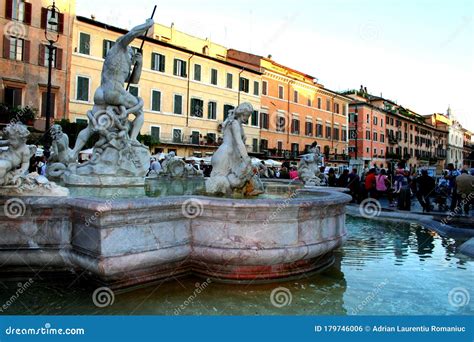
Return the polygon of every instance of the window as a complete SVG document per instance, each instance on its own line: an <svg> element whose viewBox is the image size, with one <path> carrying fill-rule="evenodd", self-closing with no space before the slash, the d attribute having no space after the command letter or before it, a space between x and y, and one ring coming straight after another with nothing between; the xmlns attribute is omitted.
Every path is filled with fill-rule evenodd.
<svg viewBox="0 0 474 342"><path fill-rule="evenodd" d="M203 106L204 104L202 100L193 98L191 100L191 112L189 116L202 118L203 116Z"/></svg>
<svg viewBox="0 0 474 342"><path fill-rule="evenodd" d="M207 143L210 144L215 144L217 140L216 139L216 134L214 133L208 133L207 136Z"/></svg>
<svg viewBox="0 0 474 342"><path fill-rule="evenodd" d="M327 139L331 139L331 128L330 126L326 126L326 137Z"/></svg>
<svg viewBox="0 0 474 342"><path fill-rule="evenodd" d="M182 95L175 94L174 97L174 104L173 113L176 114L182 114L182 102L183 98Z"/></svg>
<svg viewBox="0 0 474 342"><path fill-rule="evenodd" d="M152 97L151 110L156 112L160 112L161 110L161 92L157 90L152 90Z"/></svg>
<svg viewBox="0 0 474 342"><path fill-rule="evenodd" d="M151 68L153 70L161 72L165 72L165 56L161 54L156 53L152 53L151 62L152 63Z"/></svg>
<svg viewBox="0 0 474 342"><path fill-rule="evenodd" d="M173 142L176 143L182 143L182 130L180 129L173 129Z"/></svg>
<svg viewBox="0 0 474 342"><path fill-rule="evenodd" d="M78 76L77 79L76 100L88 102L89 100L89 90L90 82L89 78L85 77Z"/></svg>
<svg viewBox="0 0 474 342"><path fill-rule="evenodd" d="M383 129L384 125L384 120L382 117L380 121L381 122L381 126Z"/></svg>
<svg viewBox="0 0 474 342"><path fill-rule="evenodd" d="M339 103L334 103L334 112L338 114L341 112L339 112L340 108Z"/></svg>
<svg viewBox="0 0 474 342"><path fill-rule="evenodd" d="M378 118L374 116L373 120L373 124L376 126L378 123Z"/></svg>
<svg viewBox="0 0 474 342"><path fill-rule="evenodd" d="M103 40L103 58L105 59L108 53L115 43L115 42L108 40Z"/></svg>
<svg viewBox="0 0 474 342"><path fill-rule="evenodd" d="M267 81L263 81L262 84L262 95L268 95L268 85Z"/></svg>
<svg viewBox="0 0 474 342"><path fill-rule="evenodd" d="M333 130L334 134L333 138L335 139L333 140L339 140L339 128L335 127Z"/></svg>
<svg viewBox="0 0 474 342"><path fill-rule="evenodd" d="M316 124L316 136L319 137L323 137L323 125L321 123L317 123L319 124Z"/></svg>
<svg viewBox="0 0 474 342"><path fill-rule="evenodd" d="M22 61L24 60L24 47L25 43L24 39L19 38L15 37L10 37L9 52L9 59L13 60ZM8 39L6 42L7 42L8 45Z"/></svg>
<svg viewBox="0 0 474 342"><path fill-rule="evenodd" d="M224 120L226 120L229 115L229 112L234 109L234 106L230 105L224 105Z"/></svg>
<svg viewBox="0 0 474 342"><path fill-rule="evenodd" d="M160 127L152 126L151 129L151 136L156 139L159 140L160 138Z"/></svg>
<svg viewBox="0 0 474 342"><path fill-rule="evenodd" d="M371 132L370 131L366 131L366 140L371 140Z"/></svg>
<svg viewBox="0 0 474 342"><path fill-rule="evenodd" d="M9 106L13 108L22 106L22 90L21 88L7 87L5 88L4 97L4 103Z"/></svg>
<svg viewBox="0 0 474 342"><path fill-rule="evenodd" d="M254 153L258 153L258 139L254 139L256 138L252 139L252 150Z"/></svg>
<svg viewBox="0 0 474 342"><path fill-rule="evenodd" d="M313 134L313 126L312 122L306 122L305 125L305 135L308 136L312 136Z"/></svg>
<svg viewBox="0 0 474 342"><path fill-rule="evenodd" d="M268 140L264 139L261 139L260 144L260 151L262 152L268 150Z"/></svg>
<svg viewBox="0 0 474 342"><path fill-rule="evenodd" d="M132 86L132 84L129 88L129 93L136 97L140 96L139 95L139 88L136 86Z"/></svg>
<svg viewBox="0 0 474 342"><path fill-rule="evenodd" d="M269 114L267 113L262 113L264 112L260 113L260 128L265 129L269 129Z"/></svg>
<svg viewBox="0 0 474 342"><path fill-rule="evenodd" d="M298 103L299 97L298 91L295 90L294 93L294 97L293 101L296 103Z"/></svg>
<svg viewBox="0 0 474 342"><path fill-rule="evenodd" d="M217 116L217 103L212 101L209 101L208 104L208 119L215 120L216 120Z"/></svg>
<svg viewBox="0 0 474 342"><path fill-rule="evenodd" d="M86 55L90 55L90 35L86 33L82 33L82 31L79 36L79 53L82 54Z"/></svg>
<svg viewBox="0 0 474 342"><path fill-rule="evenodd" d="M342 133L342 137L341 140L343 141L347 141L347 129L345 128L343 128L341 132Z"/></svg>
<svg viewBox="0 0 474 342"><path fill-rule="evenodd" d="M278 141L277 144L277 149L281 154L281 152L283 149L283 143L282 141Z"/></svg>
<svg viewBox="0 0 474 342"><path fill-rule="evenodd" d="M283 86L279 86L278 89L278 95L279 99L284 99L284 88Z"/></svg>
<svg viewBox="0 0 474 342"><path fill-rule="evenodd" d="M308 98L307 101L307 106L311 107L312 106L312 102L310 98Z"/></svg>
<svg viewBox="0 0 474 342"><path fill-rule="evenodd" d="M227 73L226 80L226 86L228 89L232 89L233 87L233 75L231 73Z"/></svg>
<svg viewBox="0 0 474 342"><path fill-rule="evenodd" d="M374 142L378 141L378 136L377 132L374 132L373 135L373 141L376 141Z"/></svg>
<svg viewBox="0 0 474 342"><path fill-rule="evenodd" d="M286 121L284 116L278 116L276 120L276 131L279 132L284 132L286 131L285 126L286 128Z"/></svg>
<svg viewBox="0 0 474 342"><path fill-rule="evenodd" d="M200 135L199 131L192 131L191 136L191 144L195 145L199 145L200 143Z"/></svg>
<svg viewBox="0 0 474 342"><path fill-rule="evenodd" d="M201 65L197 64L195 64L194 67L194 80L197 81L201 81Z"/></svg>
<svg viewBox="0 0 474 342"><path fill-rule="evenodd" d="M329 111L331 110L330 101L331 100L326 100L326 110Z"/></svg>
<svg viewBox="0 0 474 342"><path fill-rule="evenodd" d="M300 132L300 123L299 119L292 119L291 132L293 134L299 134Z"/></svg>
<svg viewBox="0 0 474 342"><path fill-rule="evenodd" d="M258 111L253 111L251 118L251 125L254 126L258 127L258 119L259 115Z"/></svg>
<svg viewBox="0 0 474 342"><path fill-rule="evenodd" d="M255 96L259 96L259 83L258 81L254 81L254 94Z"/></svg>
<svg viewBox="0 0 474 342"><path fill-rule="evenodd" d="M346 116L347 114L347 107L345 104L342 106L343 110L343 115Z"/></svg>
<svg viewBox="0 0 474 342"><path fill-rule="evenodd" d="M367 114L367 121L366 121L368 125L370 122L370 116L371 115Z"/></svg>
<svg viewBox="0 0 474 342"><path fill-rule="evenodd" d="M245 78L241 77L240 80L240 85L239 90L244 92L249 93L249 80Z"/></svg>
<svg viewBox="0 0 474 342"><path fill-rule="evenodd" d="M320 109L322 108L322 100L323 99L319 98L317 100L317 108Z"/></svg>
<svg viewBox="0 0 474 342"><path fill-rule="evenodd" d="M383 143L385 142L385 135L384 134L380 134L380 142Z"/></svg>
<svg viewBox="0 0 474 342"><path fill-rule="evenodd" d="M174 59L174 66L173 73L176 77L177 76L185 78L187 77L187 70L186 72L187 66L187 62L184 61L179 59Z"/></svg>
<svg viewBox="0 0 474 342"><path fill-rule="evenodd" d="M295 143L292 143L291 146L291 150L293 157L296 157L299 153L299 144Z"/></svg>
<svg viewBox="0 0 474 342"><path fill-rule="evenodd" d="M13 0L12 3L12 11L11 13L12 19L22 22L24 21L25 17L25 2L21 0Z"/></svg>
<svg viewBox="0 0 474 342"><path fill-rule="evenodd" d="M218 81L218 71L215 69L211 69L211 84L213 85L217 85Z"/></svg>

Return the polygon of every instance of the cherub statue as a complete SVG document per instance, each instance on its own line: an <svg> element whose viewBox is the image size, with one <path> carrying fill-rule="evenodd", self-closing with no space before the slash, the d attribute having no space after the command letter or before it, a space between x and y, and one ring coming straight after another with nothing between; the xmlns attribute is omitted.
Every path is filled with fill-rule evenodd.
<svg viewBox="0 0 474 342"><path fill-rule="evenodd" d="M301 159L298 168L298 173L299 177L306 185L315 186L320 186L321 184L320 173L319 166L322 160L320 150L316 143L313 143L309 151L310 153L301 156Z"/></svg>
<svg viewBox="0 0 474 342"><path fill-rule="evenodd" d="M28 170L30 158L36 153L36 147L26 144L29 133L28 129L22 123L13 123L7 125L3 130L5 140L0 141L0 146L8 146L8 149L0 152L0 185L14 185L20 177L26 174Z"/></svg>
<svg viewBox="0 0 474 342"><path fill-rule="evenodd" d="M71 149L69 147L69 139L67 135L63 131L61 125L56 124L51 127L52 144L51 149L52 147L52 154L48 161L50 163L62 163L67 165L70 160L69 159L71 153Z"/></svg>

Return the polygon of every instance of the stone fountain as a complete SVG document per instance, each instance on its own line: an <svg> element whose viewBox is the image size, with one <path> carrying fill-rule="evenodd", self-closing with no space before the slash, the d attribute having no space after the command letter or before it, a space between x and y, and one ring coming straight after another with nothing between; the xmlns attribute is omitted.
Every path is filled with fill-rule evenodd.
<svg viewBox="0 0 474 342"><path fill-rule="evenodd" d="M253 111L251 104L243 103L231 112L223 125L223 143L212 158L213 173L199 191L168 192L159 198L141 197L133 198L121 195L131 185L143 185L149 162L149 151L135 140L143 122L142 101L121 90L134 60L141 64L141 57L132 55L127 45L153 24L149 20L119 39L107 56L102 74L102 83L96 94L94 107L89 113L89 126L79 136L74 149L69 149L67 136L56 125L53 130L53 163L48 171L50 175L62 177L66 184L94 186L100 188L112 185L120 186L116 193L105 198L68 196L55 199L48 197L30 197L23 200L22 214L12 216L0 211L0 256L1 272L38 271L47 267L48 271L75 270L111 287L124 287L191 273L221 281L238 282L273 281L323 270L334 263L332 251L342 245L346 237L345 220L345 205L352 199L345 194L323 190L299 189L290 184L283 184L265 189L247 153L243 126ZM170 155L164 166L167 183L189 182L188 178L173 177L186 171L185 166ZM76 164L77 154L93 132L99 133L100 139L94 147L94 155L90 163ZM300 169L307 182L317 179L313 169L314 154ZM2 160L0 170L4 175L14 169ZM21 144L21 153L29 159L31 151ZM0 205L7 206L10 198L0 197ZM278 190L278 194L269 198L270 188ZM156 181L153 186L161 191L162 183ZM131 113L136 117L132 123L128 118Z"/></svg>

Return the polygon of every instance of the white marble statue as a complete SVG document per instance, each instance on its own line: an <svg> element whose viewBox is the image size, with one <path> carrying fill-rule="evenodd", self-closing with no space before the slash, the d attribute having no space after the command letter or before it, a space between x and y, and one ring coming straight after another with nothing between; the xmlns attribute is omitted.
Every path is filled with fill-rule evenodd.
<svg viewBox="0 0 474 342"><path fill-rule="evenodd" d="M322 159L319 147L314 143L309 150L310 153L301 156L301 159L298 167L298 171L299 179L304 182L306 186L321 186L321 181L320 174L321 176L320 167Z"/></svg>
<svg viewBox="0 0 474 342"><path fill-rule="evenodd" d="M228 117L223 124L223 142L212 158L212 165L213 169L210 177L206 182L206 191L210 194L232 195L235 194L245 196L255 196L264 192L263 186L258 178L257 171L253 166L245 145L246 138L242 124L247 123L253 111L253 106L249 103L243 103L234 110L230 112Z"/></svg>
<svg viewBox="0 0 474 342"><path fill-rule="evenodd" d="M6 126L3 131L5 140L0 141L0 146L8 148L0 152L0 194L6 196L67 196L70 192L65 188L61 187L52 182L49 182L46 177L34 173L28 174L28 170L31 157L35 155L36 151L36 147L26 143L29 135L28 129L21 123L13 123Z"/></svg>
<svg viewBox="0 0 474 342"><path fill-rule="evenodd" d="M79 133L75 146L69 153L68 168L64 173L64 179L67 184L83 185L110 185L114 186L143 184L149 169L150 154L148 148L136 141L144 122L143 100L131 94L124 88L124 84L129 81L135 85L139 82L142 70L142 56L141 51L135 54L129 44L142 35L155 24L151 18L146 23L136 27L126 34L118 39L108 53L103 64L100 87L96 91L94 97L94 106L87 114L89 120L88 127ZM79 154L94 133L98 134L99 140L93 148L92 158L84 164L75 164ZM136 66L132 74L132 65ZM130 120L131 115L134 119Z"/></svg>
<svg viewBox="0 0 474 342"><path fill-rule="evenodd" d="M164 177L178 178L193 177L202 177L203 175L202 171L197 170L190 164L186 164L183 159L177 158L175 152L169 152L165 157L162 163L162 172L158 175L153 175L149 178Z"/></svg>

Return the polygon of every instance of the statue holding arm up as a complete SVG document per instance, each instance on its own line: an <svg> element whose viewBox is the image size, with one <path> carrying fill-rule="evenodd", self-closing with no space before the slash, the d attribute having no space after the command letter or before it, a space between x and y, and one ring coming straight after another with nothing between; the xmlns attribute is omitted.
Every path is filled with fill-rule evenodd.
<svg viewBox="0 0 474 342"><path fill-rule="evenodd" d="M124 88L124 84L129 81L134 84L139 83L142 70L142 52L135 53L129 45L137 38L145 34L154 24L153 19L148 19L145 23L134 28L129 32L118 39L108 53L105 59L101 76L101 85L96 91L94 97L94 106L91 113L89 111L89 125L78 136L75 147L71 154L71 161L75 161L79 153L98 126L96 114L108 110L111 106L119 108L124 108L123 112L133 114L135 118L131 125L130 138L135 141L144 122L143 105L143 101L140 97L135 97ZM131 71L132 65L136 65L133 74Z"/></svg>

